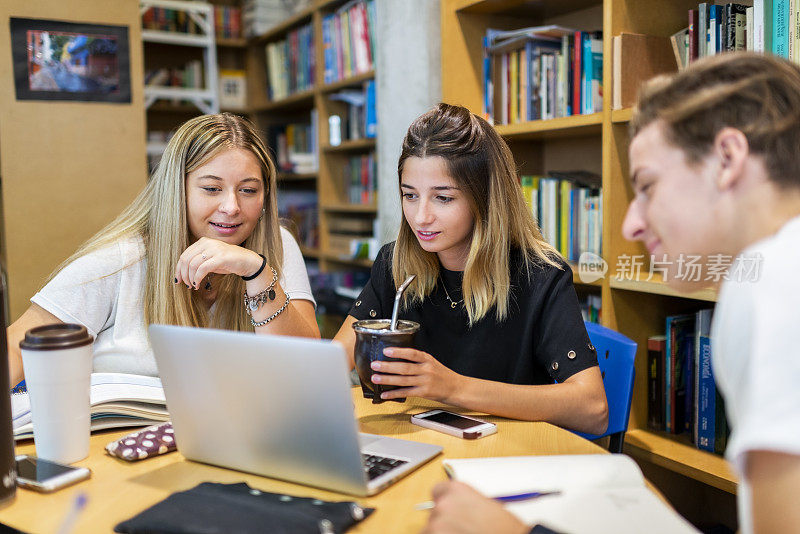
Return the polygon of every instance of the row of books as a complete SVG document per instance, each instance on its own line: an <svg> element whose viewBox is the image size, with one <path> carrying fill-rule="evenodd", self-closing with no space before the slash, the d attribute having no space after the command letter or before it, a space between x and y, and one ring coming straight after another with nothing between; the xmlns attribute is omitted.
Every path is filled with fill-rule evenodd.
<svg viewBox="0 0 800 534"><path fill-rule="evenodd" d="M340 257L354 259L374 259L379 249L379 244L375 238L377 219L369 214L338 215L338 214L329 216L329 229L328 250Z"/></svg>
<svg viewBox="0 0 800 534"><path fill-rule="evenodd" d="M577 262L582 253L589 252L600 255L602 242L602 191L600 187L599 178L596 174L580 171L570 172L550 172L548 176L538 176L522 175L521 180L523 195L534 217L538 222L544 239L553 246L568 260Z"/></svg>
<svg viewBox="0 0 800 534"><path fill-rule="evenodd" d="M758 52L768 52L800 63L800 4L795 0L754 0L746 4L738 3L727 3L719 5L709 2L699 3L697 9L688 10L688 27L673 35L671 39L677 61L682 68L698 58L727 51L746 50Z"/></svg>
<svg viewBox="0 0 800 534"><path fill-rule="evenodd" d="M582 297L579 296L579 304L583 320L600 324L602 317L601 295L597 294L589 294Z"/></svg>
<svg viewBox="0 0 800 534"><path fill-rule="evenodd" d="M342 189L345 193L348 201L353 204L374 204L377 200L377 161L375 152L368 153L370 154L350 157L343 167L342 176Z"/></svg>
<svg viewBox="0 0 800 534"><path fill-rule="evenodd" d="M268 130L267 137L271 146L275 148L276 154L276 163L279 171L283 172L300 174L305 173L315 173L318 169L318 145L316 136L317 126L316 121L317 114L316 110L311 110L309 123L291 123L272 127Z"/></svg>
<svg viewBox="0 0 800 534"><path fill-rule="evenodd" d="M363 84L363 90L343 90L330 95L329 99L336 102L342 102L345 108L341 113L332 113L328 119L329 145L338 146L342 141L376 137L377 131L375 80L369 80Z"/></svg>
<svg viewBox="0 0 800 534"><path fill-rule="evenodd" d="M204 84L203 77L203 64L200 59L188 61L183 67L166 67L150 70L145 73L145 86L156 87L174 87L190 89L197 89L202 88Z"/></svg>
<svg viewBox="0 0 800 534"><path fill-rule="evenodd" d="M315 68L313 30L312 24L308 24L289 32L284 40L273 42L266 45L266 56L269 96L271 100L279 100L295 93L310 90L314 84L314 72Z"/></svg>
<svg viewBox="0 0 800 534"><path fill-rule="evenodd" d="M239 39L242 35L242 17L241 8L233 6L214 5L214 17L215 35L217 39Z"/></svg>
<svg viewBox="0 0 800 534"><path fill-rule="evenodd" d="M201 34L202 32L200 27L196 21L190 17L186 10L173 9L158 7L149 7L142 15L142 28L145 30L151 30L192 34Z"/></svg>
<svg viewBox="0 0 800 534"><path fill-rule="evenodd" d="M603 65L602 32L585 32L554 25L507 31L488 29L483 40L484 50L483 80L484 92L484 114L486 119L497 124L507 124L598 112L602 110L603 100L602 79Z"/></svg>
<svg viewBox="0 0 800 534"><path fill-rule="evenodd" d="M691 314L670 316L666 318L665 335L648 337L648 426L652 429L677 434L687 433L698 449L723 454L729 431L722 399L718 392L714 381L711 356L712 348L710 339L711 309L704 309Z"/></svg>
<svg viewBox="0 0 800 534"><path fill-rule="evenodd" d="M334 12L324 17L322 21L322 30L324 66L324 83L332 83L360 73L368 72L374 68L376 44L375 33L376 22L375 5L374 0L354 0L345 4Z"/></svg>
<svg viewBox="0 0 800 534"><path fill-rule="evenodd" d="M300 246L313 249L319 247L318 198L316 191L294 190L281 190L277 196L278 200L278 213L282 226L286 227L294 236Z"/></svg>

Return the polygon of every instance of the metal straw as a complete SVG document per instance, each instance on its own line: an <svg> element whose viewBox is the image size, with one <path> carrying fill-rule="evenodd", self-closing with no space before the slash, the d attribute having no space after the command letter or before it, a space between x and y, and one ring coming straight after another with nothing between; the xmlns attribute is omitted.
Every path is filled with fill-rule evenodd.
<svg viewBox="0 0 800 534"><path fill-rule="evenodd" d="M408 286L413 280L416 276L412 274L401 284L397 291L395 296L390 328L393 332L397 326L397 319L399 307L399 303L403 293Z"/></svg>

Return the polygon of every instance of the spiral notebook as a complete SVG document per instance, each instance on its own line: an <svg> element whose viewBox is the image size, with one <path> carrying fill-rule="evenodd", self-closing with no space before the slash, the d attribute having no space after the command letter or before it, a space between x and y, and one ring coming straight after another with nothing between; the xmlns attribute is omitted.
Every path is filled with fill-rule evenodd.
<svg viewBox="0 0 800 534"><path fill-rule="evenodd" d="M93 373L91 377L90 398L91 430L146 426L163 422L169 420L163 389L159 378L121 373ZM28 393L11 393L12 416L15 441L33 438L33 426Z"/></svg>
<svg viewBox="0 0 800 534"><path fill-rule="evenodd" d="M540 524L556 531L574 534L589 533L646 533L650 534L697 533L695 528L647 488L641 470L630 457L620 454L599 454L595 455L564 455L463 459L447 459L442 462L451 478L469 484L488 497L535 492L559 492L530 500L508 503L505 507L528 525Z"/></svg>

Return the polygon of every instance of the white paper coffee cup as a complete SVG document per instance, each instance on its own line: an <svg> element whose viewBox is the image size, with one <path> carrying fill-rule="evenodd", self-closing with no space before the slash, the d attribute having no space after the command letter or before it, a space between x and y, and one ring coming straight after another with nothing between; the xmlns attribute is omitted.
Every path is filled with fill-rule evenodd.
<svg viewBox="0 0 800 534"><path fill-rule="evenodd" d="M30 400L36 453L38 457L63 463L71 463L87 458L89 451L90 419L90 384L92 368L92 337L83 326L72 324L54 324L34 328L28 331L20 345L26 384Z"/></svg>

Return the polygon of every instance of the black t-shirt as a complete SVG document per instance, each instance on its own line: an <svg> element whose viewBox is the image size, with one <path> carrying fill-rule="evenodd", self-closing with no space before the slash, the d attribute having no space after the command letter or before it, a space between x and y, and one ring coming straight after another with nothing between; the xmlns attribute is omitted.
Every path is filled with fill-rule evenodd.
<svg viewBox="0 0 800 534"><path fill-rule="evenodd" d="M453 309L442 286L443 282L452 301L459 302L462 298L462 273L441 268L439 281L434 290L421 304L401 309L397 317L421 323L415 339L416 348L430 354L451 370L466 376L514 384L538 385L564 381L575 373L597 365L596 352L590 342L580 311L572 280L572 271L565 262L561 270L551 265L532 264L530 279L526 273L520 251L511 253L511 288L507 318L498 323L494 307L470 328L466 311L462 303ZM371 271L371 278L348 313L357 319L390 318L396 289L391 272L393 242L381 249Z"/></svg>

